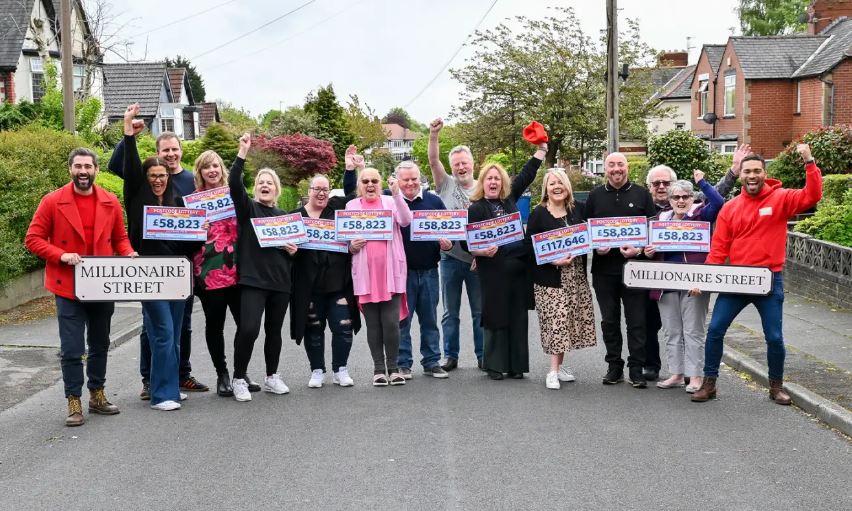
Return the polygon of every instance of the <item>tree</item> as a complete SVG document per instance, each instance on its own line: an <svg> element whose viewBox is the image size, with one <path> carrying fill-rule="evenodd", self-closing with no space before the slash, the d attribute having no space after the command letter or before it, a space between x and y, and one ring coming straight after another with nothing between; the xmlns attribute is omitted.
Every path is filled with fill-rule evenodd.
<svg viewBox="0 0 852 511"><path fill-rule="evenodd" d="M222 124L234 135L238 137L246 132L252 132L257 130L259 125L256 119L246 110L242 108L236 108L231 103L221 100L216 100Z"/></svg>
<svg viewBox="0 0 852 511"><path fill-rule="evenodd" d="M407 129L423 133L428 133L428 128L426 125L415 120L401 107L395 107L390 109L388 113L382 118L381 122L385 124L395 123Z"/></svg>
<svg viewBox="0 0 852 511"><path fill-rule="evenodd" d="M362 106L357 95L350 95L345 113L348 129L353 134L354 142L359 148L368 148L382 144L386 139L386 134L379 119L371 108L366 103Z"/></svg>
<svg viewBox="0 0 852 511"><path fill-rule="evenodd" d="M706 174L705 179L709 182L715 184L730 167L730 161L718 157L717 153L711 152L704 141L689 131L678 129L673 129L668 132L650 138L648 145L648 166L652 167L663 164L672 168L680 179L691 179L695 169L703 170Z"/></svg>
<svg viewBox="0 0 852 511"><path fill-rule="evenodd" d="M255 144L257 150L274 153L280 160L281 166L277 171L284 185L295 186L302 180L316 174L325 174L337 166L337 159L331 143L301 134L293 134L269 138L259 137Z"/></svg>
<svg viewBox="0 0 852 511"><path fill-rule="evenodd" d="M367 164L370 167L377 169L385 179L394 172L397 162L387 149L383 148L378 148L373 150L369 156Z"/></svg>
<svg viewBox="0 0 852 511"><path fill-rule="evenodd" d="M226 164L228 165L235 160L239 147L237 138L231 133L220 123L211 123L207 128L201 140L200 147L201 151L211 150L216 151Z"/></svg>
<svg viewBox="0 0 852 511"><path fill-rule="evenodd" d="M800 17L806 13L810 0L740 0L739 6L736 10L740 19L740 26L744 36L770 36L800 32L805 29L806 23L800 22Z"/></svg>
<svg viewBox="0 0 852 511"><path fill-rule="evenodd" d="M271 110L264 115L261 121L261 130L271 137L299 133L317 138L324 138L320 130L315 116L304 111L303 107L295 106L291 106L282 112L278 110Z"/></svg>
<svg viewBox="0 0 852 511"><path fill-rule="evenodd" d="M333 86L330 84L325 87L320 87L316 92L312 92L307 96L304 108L304 112L315 116L318 127L324 138L332 143L338 163L342 165L345 150L355 139L348 126L345 111L338 102ZM338 181L342 171L342 167L332 175L333 181Z"/></svg>
<svg viewBox="0 0 852 511"><path fill-rule="evenodd" d="M165 63L168 68L185 68L187 73L192 95L195 102L200 103L205 101L206 93L203 79L195 67L188 59L178 54L174 60L166 58Z"/></svg>
<svg viewBox="0 0 852 511"><path fill-rule="evenodd" d="M448 159L448 153L454 146L465 144L461 129L455 125L446 126L441 130L439 140L439 157L448 173L451 168ZM421 174L426 176L432 181L431 169L428 163L428 136L422 136L414 140L412 151L412 158L419 163ZM482 159L475 154L475 164Z"/></svg>

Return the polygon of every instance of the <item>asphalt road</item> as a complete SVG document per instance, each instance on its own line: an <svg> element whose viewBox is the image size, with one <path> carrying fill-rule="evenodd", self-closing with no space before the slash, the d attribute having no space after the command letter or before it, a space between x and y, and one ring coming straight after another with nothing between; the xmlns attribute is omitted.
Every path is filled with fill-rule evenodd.
<svg viewBox="0 0 852 511"><path fill-rule="evenodd" d="M765 391L726 371L720 379L719 400L704 404L691 403L683 390L634 389L625 384L604 387L599 381L604 368L603 345L568 355L578 380L557 391L544 389L546 359L539 348L536 315L531 311L531 375L523 380L490 381L475 367L469 332L464 330L462 365L447 381L428 378L415 368L415 379L403 387L371 388L371 364L364 331L357 336L349 363L356 387L308 389L309 368L303 349L285 339L281 370L292 392L288 395L255 394L252 403L239 403L212 393L192 394L179 412L156 412L138 398L138 339L111 352L107 390L123 413L114 417L88 416L83 428L65 428L61 382L0 414L0 510L51 509L394 509L844 509L852 509L852 443L794 408L771 404ZM203 313L195 309L194 374L211 386L216 379L203 342ZM249 373L258 381L263 374L262 343L258 343Z"/></svg>

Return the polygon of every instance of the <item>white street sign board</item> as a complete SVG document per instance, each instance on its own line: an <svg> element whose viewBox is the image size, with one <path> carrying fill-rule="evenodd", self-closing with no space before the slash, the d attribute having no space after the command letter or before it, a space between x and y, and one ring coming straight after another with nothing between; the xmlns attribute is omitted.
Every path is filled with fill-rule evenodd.
<svg viewBox="0 0 852 511"><path fill-rule="evenodd" d="M192 292L192 265L186 257L155 256L123 257L97 257L89 256L81 258L81 262L74 267L74 282L75 296L81 301L142 301L165 300L185 300Z"/></svg>
<svg viewBox="0 0 852 511"><path fill-rule="evenodd" d="M743 294L766 295L771 291L772 273L768 267L758 267L723 265L670 263L651 261L629 261L624 265L623 281L626 287L633 288L672 290L687 290L698 288L705 292L713 292Z"/></svg>

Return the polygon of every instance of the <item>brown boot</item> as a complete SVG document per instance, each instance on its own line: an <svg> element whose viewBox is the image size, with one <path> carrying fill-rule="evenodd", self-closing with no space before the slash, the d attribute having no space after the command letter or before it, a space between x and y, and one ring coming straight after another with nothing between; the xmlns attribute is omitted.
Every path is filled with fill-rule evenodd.
<svg viewBox="0 0 852 511"><path fill-rule="evenodd" d="M690 397L693 402L705 402L716 397L716 377L705 377L700 388Z"/></svg>
<svg viewBox="0 0 852 511"><path fill-rule="evenodd" d="M118 407L110 403L107 399L103 388L91 390L90 391L89 412L105 415L114 415L119 413Z"/></svg>
<svg viewBox="0 0 852 511"><path fill-rule="evenodd" d="M783 405L791 405L791 399L790 397L783 388L783 380L770 380L770 387L769 396L776 404Z"/></svg>
<svg viewBox="0 0 852 511"><path fill-rule="evenodd" d="M83 415L80 397L76 396L67 396L68 406L68 414L65 421L66 426L71 427L79 426L83 425L85 421Z"/></svg>

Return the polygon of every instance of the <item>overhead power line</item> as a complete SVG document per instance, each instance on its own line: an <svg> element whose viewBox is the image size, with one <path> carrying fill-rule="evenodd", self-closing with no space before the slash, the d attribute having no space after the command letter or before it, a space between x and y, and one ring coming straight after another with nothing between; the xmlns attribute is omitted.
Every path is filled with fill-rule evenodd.
<svg viewBox="0 0 852 511"><path fill-rule="evenodd" d="M206 9L168 23L154 28L147 31L132 35L130 38L132 39L158 31L162 29L170 27L188 20L202 15L226 5L238 1L236 0L229 0L213 6Z"/></svg>
<svg viewBox="0 0 852 511"><path fill-rule="evenodd" d="M250 35L290 15L295 13L311 4L316 2L316 0L309 0L303 4L257 27L228 41L206 51L192 57L190 60L194 61L200 58L216 51Z"/></svg>
<svg viewBox="0 0 852 511"><path fill-rule="evenodd" d="M482 23L494 7L499 0L494 0L480 19L472 31L468 33L468 34L450 58L432 78L404 107L406 109L420 97L440 76L449 66L460 52L469 38L471 34L477 31Z"/></svg>

